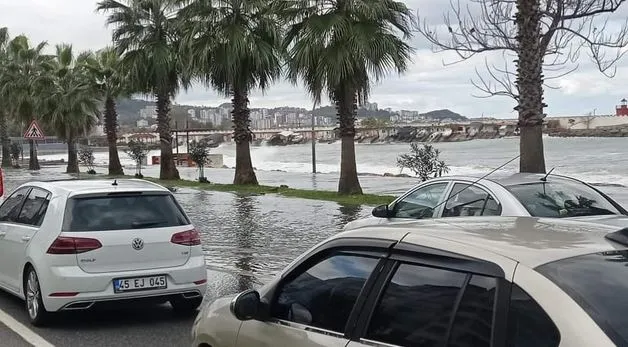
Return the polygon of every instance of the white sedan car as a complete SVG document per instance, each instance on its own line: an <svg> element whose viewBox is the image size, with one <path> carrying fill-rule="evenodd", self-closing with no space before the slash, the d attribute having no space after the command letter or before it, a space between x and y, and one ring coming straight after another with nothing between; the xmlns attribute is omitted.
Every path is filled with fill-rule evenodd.
<svg viewBox="0 0 628 347"><path fill-rule="evenodd" d="M347 223L344 230L350 230L361 226L379 224L387 224L419 219L444 218L466 216L528 216L550 218L565 218L582 220L624 227L628 227L628 211L617 202L593 186L573 178L558 175L530 174L521 173L499 178L481 178L470 176L445 176L428 180L410 189L388 205L382 205L373 209L372 216Z"/></svg>
<svg viewBox="0 0 628 347"><path fill-rule="evenodd" d="M403 224L370 226L337 234L317 245L296 260L264 287L219 299L201 309L192 329L193 347L299 346L304 347L431 346L498 347L515 346L556 347L604 347L628 345L628 275L628 229L575 221L526 217L469 217L465 218L416 221Z"/></svg>
<svg viewBox="0 0 628 347"><path fill-rule="evenodd" d="M193 312L201 303L206 290L207 275L200 235L170 191L159 185L143 180L61 180L55 181L25 183L13 191L0 206L0 288L24 299L31 323L35 325L44 324L52 312L63 310L83 310L102 302L151 298L162 302L169 301L175 310Z"/></svg>

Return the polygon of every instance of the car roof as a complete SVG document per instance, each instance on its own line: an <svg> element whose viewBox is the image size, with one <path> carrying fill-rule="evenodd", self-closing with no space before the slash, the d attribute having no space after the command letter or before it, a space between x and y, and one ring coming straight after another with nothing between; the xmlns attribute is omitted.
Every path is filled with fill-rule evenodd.
<svg viewBox="0 0 628 347"><path fill-rule="evenodd" d="M414 243L420 246L422 241L429 240L430 244L443 244L443 250L447 249L447 244L455 243L462 246L477 258L488 252L508 258L532 268L550 262L579 255L611 250L628 248L628 246L608 240L604 236L621 228L601 224L552 218L522 217L497 217L459 217L419 220L389 224L371 225L357 228L337 235L338 238L353 232L352 237L376 237L373 235L404 235L399 241Z"/></svg>
<svg viewBox="0 0 628 347"><path fill-rule="evenodd" d="M472 174L468 175L449 175L431 179L424 182L430 182L455 180L476 181L480 183L487 181L491 181L506 187L510 186L534 183L542 183L541 179L546 176L545 174L533 173L518 173L506 175L499 175L499 173L495 173L491 175L476 175ZM551 182L553 180L579 182L575 179L570 177L559 175L551 174L547 177L547 181Z"/></svg>
<svg viewBox="0 0 628 347"><path fill-rule="evenodd" d="M39 181L31 181L23 184L22 186L36 186L47 190L53 193L53 195L61 195L70 196L82 194L93 194L113 192L160 191L169 192L168 189L160 185L146 180L136 179L63 179L59 180Z"/></svg>

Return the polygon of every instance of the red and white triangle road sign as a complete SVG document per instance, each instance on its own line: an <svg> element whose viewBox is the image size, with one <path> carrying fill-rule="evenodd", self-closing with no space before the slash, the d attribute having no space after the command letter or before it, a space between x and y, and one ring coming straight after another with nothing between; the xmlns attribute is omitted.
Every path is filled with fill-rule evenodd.
<svg viewBox="0 0 628 347"><path fill-rule="evenodd" d="M24 138L29 139L43 139L45 138L44 134L36 120L33 120L24 134Z"/></svg>

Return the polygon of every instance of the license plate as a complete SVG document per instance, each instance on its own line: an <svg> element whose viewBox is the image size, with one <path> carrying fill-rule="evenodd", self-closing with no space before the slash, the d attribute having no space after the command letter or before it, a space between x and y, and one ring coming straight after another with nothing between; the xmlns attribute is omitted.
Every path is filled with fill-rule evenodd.
<svg viewBox="0 0 628 347"><path fill-rule="evenodd" d="M142 277L128 278L114 279L113 282L114 292L117 293L138 291L158 289L163 289L167 288L167 281L165 275L159 275L155 276L146 276Z"/></svg>

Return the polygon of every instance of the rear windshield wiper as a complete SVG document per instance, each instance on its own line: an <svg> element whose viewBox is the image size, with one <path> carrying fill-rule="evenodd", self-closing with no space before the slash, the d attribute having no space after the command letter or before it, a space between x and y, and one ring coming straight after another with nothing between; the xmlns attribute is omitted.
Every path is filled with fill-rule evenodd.
<svg viewBox="0 0 628 347"><path fill-rule="evenodd" d="M155 221L150 221L136 222L132 222L131 224L132 228L143 228L157 225L166 223L168 221L164 220L157 220Z"/></svg>

